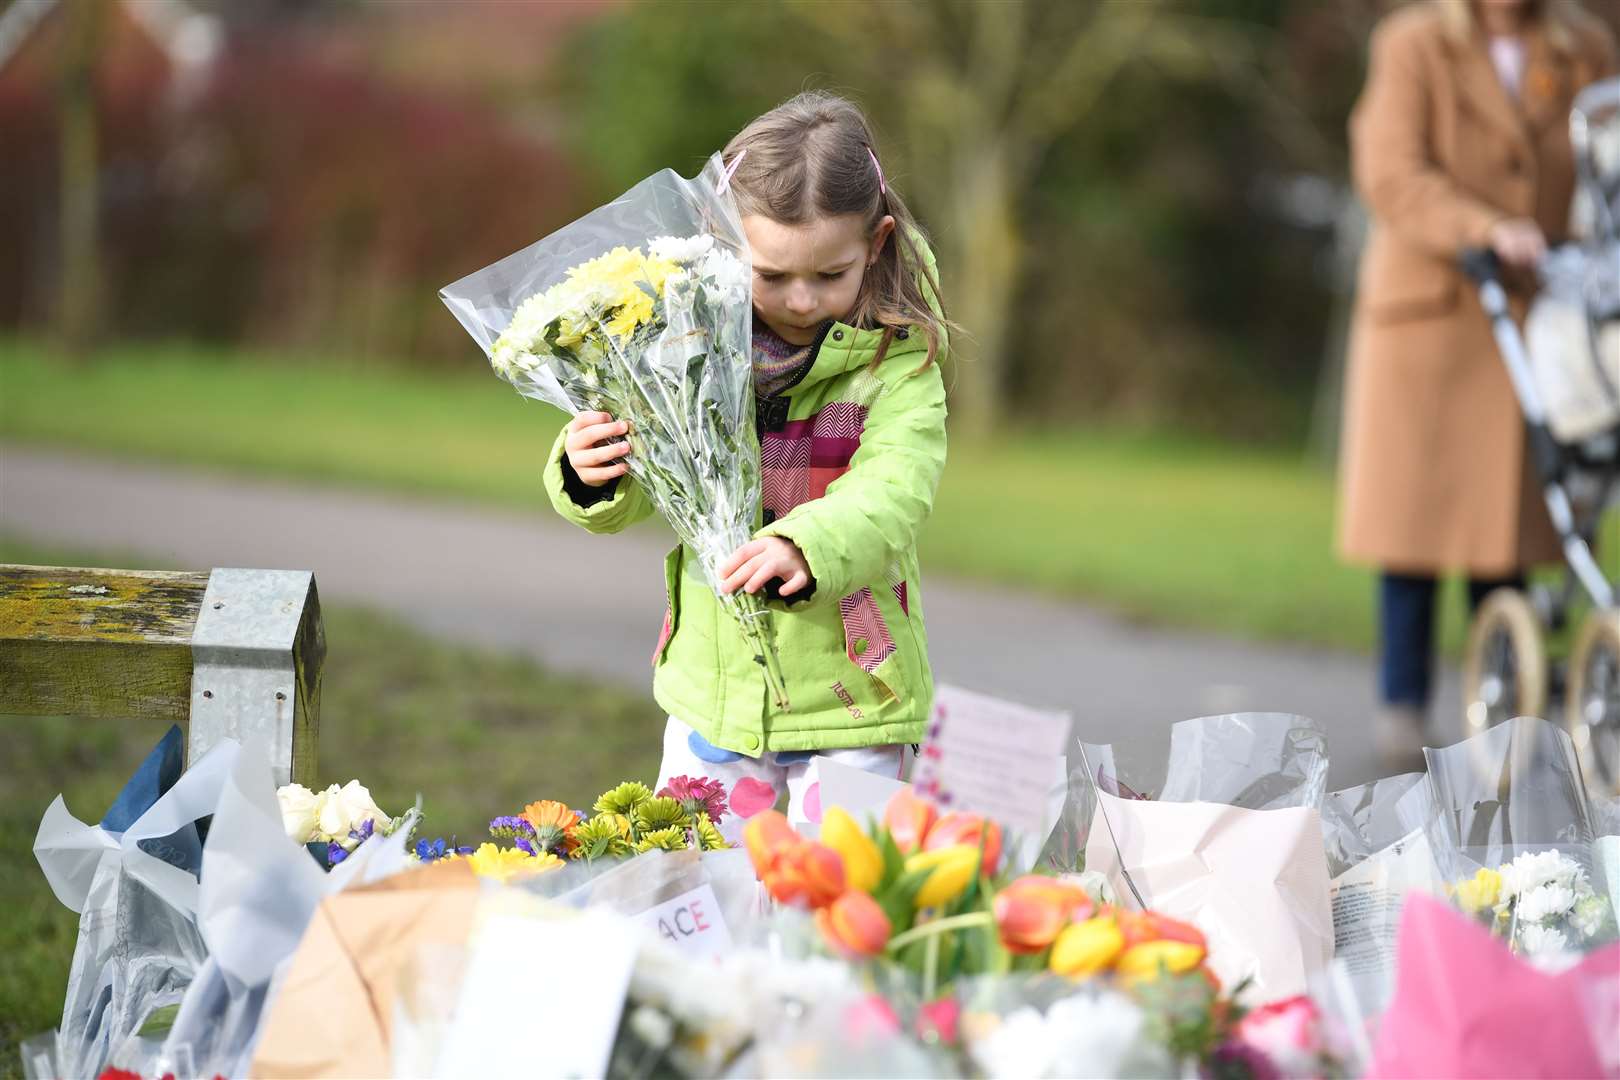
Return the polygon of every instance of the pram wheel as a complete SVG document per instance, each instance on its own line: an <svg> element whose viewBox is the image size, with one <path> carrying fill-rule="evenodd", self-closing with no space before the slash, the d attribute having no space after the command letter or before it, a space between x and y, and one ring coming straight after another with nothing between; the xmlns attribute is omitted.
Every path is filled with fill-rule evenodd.
<svg viewBox="0 0 1620 1080"><path fill-rule="evenodd" d="M1591 611L1581 625L1571 657L1565 708L1566 724L1591 781L1608 793L1620 792L1620 609Z"/></svg>
<svg viewBox="0 0 1620 1080"><path fill-rule="evenodd" d="M1544 716L1547 700L1547 655L1541 623L1528 597L1516 589L1499 589L1489 594L1480 606L1470 628L1463 668L1463 737L1471 737L1516 716Z"/></svg>

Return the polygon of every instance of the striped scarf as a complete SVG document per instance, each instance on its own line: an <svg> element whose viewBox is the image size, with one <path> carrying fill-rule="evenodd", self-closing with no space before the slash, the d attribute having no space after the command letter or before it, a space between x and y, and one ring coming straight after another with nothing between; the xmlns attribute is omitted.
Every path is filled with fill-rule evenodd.
<svg viewBox="0 0 1620 1080"><path fill-rule="evenodd" d="M791 382L798 370L810 356L813 345L800 346L789 343L774 332L758 317L753 320L752 343L752 359L756 396L763 398L773 396Z"/></svg>

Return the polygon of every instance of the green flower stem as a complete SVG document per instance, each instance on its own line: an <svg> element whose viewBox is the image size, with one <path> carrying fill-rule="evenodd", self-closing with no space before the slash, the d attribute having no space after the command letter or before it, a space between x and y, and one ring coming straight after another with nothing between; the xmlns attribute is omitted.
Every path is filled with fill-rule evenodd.
<svg viewBox="0 0 1620 1080"><path fill-rule="evenodd" d="M977 911L963 914L922 924L900 934L891 939L886 947L888 952L896 952L915 941L939 935L953 930L989 926L995 919L990 911Z"/></svg>
<svg viewBox="0 0 1620 1080"><path fill-rule="evenodd" d="M927 937L923 978L924 985L922 998L926 1001L932 1001L935 995L938 978L939 955L942 939L942 935L937 934Z"/></svg>

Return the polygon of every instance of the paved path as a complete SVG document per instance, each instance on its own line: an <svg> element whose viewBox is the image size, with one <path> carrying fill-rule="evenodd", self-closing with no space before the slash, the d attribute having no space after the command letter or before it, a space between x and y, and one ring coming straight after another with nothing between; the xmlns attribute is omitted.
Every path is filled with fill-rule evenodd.
<svg viewBox="0 0 1620 1080"><path fill-rule="evenodd" d="M527 514L330 488L316 489L213 472L162 467L0 444L0 532L94 551L129 552L185 567L245 566L313 569L324 602L369 604L449 638L526 652L554 669L577 671L650 691L649 657L662 612L661 558L668 534L653 530L596 538L561 522L546 507ZM1070 709L1087 740L1115 742L1126 759L1161 761L1172 721L1210 713L1258 709L1301 713L1319 720L1329 733L1335 787L1377 775L1365 726L1372 707L1372 672L1368 659L1336 652L1233 642L1219 637L1133 625L1076 604L1009 590L931 578L924 582L933 662L938 679L1033 704ZM1449 717L1458 697L1454 674L1447 671L1437 712ZM342 663L342 642L334 642L330 662Z"/></svg>

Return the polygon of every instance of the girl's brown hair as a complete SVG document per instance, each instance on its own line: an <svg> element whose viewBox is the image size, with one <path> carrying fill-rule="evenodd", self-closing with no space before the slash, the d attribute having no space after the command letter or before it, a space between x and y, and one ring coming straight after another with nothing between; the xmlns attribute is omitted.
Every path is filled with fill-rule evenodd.
<svg viewBox="0 0 1620 1080"><path fill-rule="evenodd" d="M823 90L803 92L752 121L727 144L722 157L731 163L742 153L730 183L742 215L759 215L784 225L799 225L827 216L859 215L869 237L886 214L895 218L895 230L873 266L867 269L856 304L846 321L859 328L885 330L874 363L882 360L897 329L923 333L929 343L925 368L946 346L949 321L945 318L936 276L923 255L924 234L891 183L879 177L879 156L869 123L857 104Z"/></svg>

